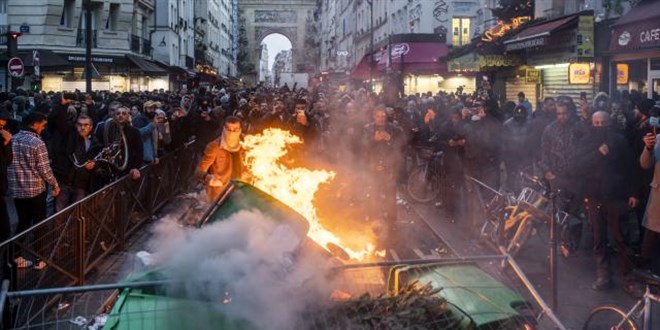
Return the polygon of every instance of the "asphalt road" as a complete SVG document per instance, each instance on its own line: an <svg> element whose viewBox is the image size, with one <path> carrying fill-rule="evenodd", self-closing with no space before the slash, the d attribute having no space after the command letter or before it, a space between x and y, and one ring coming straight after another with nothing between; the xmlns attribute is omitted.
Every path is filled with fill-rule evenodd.
<svg viewBox="0 0 660 330"><path fill-rule="evenodd" d="M595 291L591 289L591 285L595 278L595 266L590 249L590 235L584 235L579 251L574 255L567 258L559 255L558 262L558 297L556 314L563 324L570 329L581 329L584 322L593 308L603 304L614 304L627 309L634 305L635 300L623 291L621 274L616 274L614 278L614 286L610 289L603 291ZM464 220L450 221L442 209L429 204L410 204L410 208L424 220L437 236L441 238L450 249L459 256L470 256L491 255L497 253L492 244L472 230ZM549 262L550 249L547 229L540 229L519 252L515 259L536 289L547 303L551 305L551 290ZM660 306L655 306L653 312L655 316L653 329L660 329ZM500 271L503 278L512 277L511 270ZM491 275L494 268L490 267ZM525 288L518 287L519 291ZM612 268L616 271L616 265Z"/></svg>

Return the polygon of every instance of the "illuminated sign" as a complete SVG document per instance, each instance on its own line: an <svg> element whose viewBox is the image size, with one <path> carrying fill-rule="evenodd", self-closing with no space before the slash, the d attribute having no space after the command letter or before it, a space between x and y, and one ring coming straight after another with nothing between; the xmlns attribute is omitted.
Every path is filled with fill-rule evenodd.
<svg viewBox="0 0 660 330"><path fill-rule="evenodd" d="M526 69L525 74L525 82L528 83L539 83L541 80L541 71L537 69Z"/></svg>
<svg viewBox="0 0 660 330"><path fill-rule="evenodd" d="M594 57L594 21L593 16L580 16L578 21L577 40L577 46L576 50L579 57Z"/></svg>
<svg viewBox="0 0 660 330"><path fill-rule="evenodd" d="M487 30L482 38L483 41L490 42L505 35L509 31L514 30L518 28L523 24L530 20L530 16L525 16L519 17L512 18L510 22L506 24L503 20L498 20L498 23L494 26Z"/></svg>
<svg viewBox="0 0 660 330"><path fill-rule="evenodd" d="M617 63L616 66L617 73L616 84L627 84L629 81L629 65L624 63Z"/></svg>
<svg viewBox="0 0 660 330"><path fill-rule="evenodd" d="M590 80L590 74L591 76L590 67L590 63L573 63L569 65L569 84L588 84Z"/></svg>

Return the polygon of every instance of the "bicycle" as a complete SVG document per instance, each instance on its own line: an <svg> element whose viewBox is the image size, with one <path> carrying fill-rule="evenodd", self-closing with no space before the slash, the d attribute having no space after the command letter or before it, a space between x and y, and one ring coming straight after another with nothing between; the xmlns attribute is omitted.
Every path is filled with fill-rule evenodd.
<svg viewBox="0 0 660 330"><path fill-rule="evenodd" d="M119 172L126 170L128 163L128 146L126 136L121 126L116 124L111 118L104 123L103 142L105 146L100 150L94 158L81 162L75 153L72 154L73 162L74 166L80 168L84 168L88 163L93 162L97 164L97 168L105 167L105 170L113 177Z"/></svg>
<svg viewBox="0 0 660 330"><path fill-rule="evenodd" d="M443 151L435 151L431 148L425 147L417 147L415 154L416 162L408 177L408 181L406 187L409 196L417 202L426 203L435 200L439 195L441 191L442 173L442 167Z"/></svg>
<svg viewBox="0 0 660 330"><path fill-rule="evenodd" d="M653 325L651 306L655 302L660 302L660 295L651 293L651 288L660 289L660 275L651 272L647 270L635 269L632 274L638 278L644 280L645 286L645 292L642 298L637 301L629 311L625 311L614 305L602 305L593 309L583 326L583 330L599 329L628 330L651 330ZM641 328L637 325L640 318L643 323Z"/></svg>
<svg viewBox="0 0 660 330"><path fill-rule="evenodd" d="M524 187L518 197L511 193L498 192L495 196L486 206L487 220L482 227L481 232L482 236L487 236L494 243L513 257L520 251L522 247L537 230L538 226L550 220L552 212L552 206L548 187L537 178L530 177L528 178L540 188L540 192L530 187ZM577 248L577 243L571 241L576 239L570 235L571 225L580 220L565 211L556 211L554 218L560 229L560 247L564 256L570 255L569 250Z"/></svg>

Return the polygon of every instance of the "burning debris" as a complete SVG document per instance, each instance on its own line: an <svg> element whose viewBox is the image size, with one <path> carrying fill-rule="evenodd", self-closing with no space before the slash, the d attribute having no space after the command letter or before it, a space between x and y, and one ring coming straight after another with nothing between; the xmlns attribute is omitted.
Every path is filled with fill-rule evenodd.
<svg viewBox="0 0 660 330"><path fill-rule="evenodd" d="M312 311L312 321L300 327L304 329L428 329L456 329L464 317L453 314L449 308L446 300L438 295L441 289L435 289L429 284L421 285L416 280L401 288L398 294L390 296L381 294L376 296L366 293L356 299L348 299L342 297L344 301L338 301L322 311Z"/></svg>
<svg viewBox="0 0 660 330"><path fill-rule="evenodd" d="M374 256L376 252L374 238L365 234L350 240L326 229L322 224L318 216L314 201L315 195L321 184L330 182L335 176L335 172L323 170L312 170L300 167L289 167L283 163L290 145L303 143L298 137L287 131L276 129L267 129L261 134L246 136L243 145L246 151L245 161L246 167L252 176L252 184L258 188L273 196L305 217L309 223L310 228L307 235L325 249L344 260L352 259L362 261Z"/></svg>

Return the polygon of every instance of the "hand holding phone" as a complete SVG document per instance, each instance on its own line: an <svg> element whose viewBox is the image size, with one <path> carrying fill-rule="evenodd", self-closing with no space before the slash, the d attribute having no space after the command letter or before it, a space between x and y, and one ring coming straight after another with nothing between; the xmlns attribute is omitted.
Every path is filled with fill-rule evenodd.
<svg viewBox="0 0 660 330"><path fill-rule="evenodd" d="M643 138L644 144L645 142L645 147L649 150L653 150L657 142L657 134L653 133L647 133Z"/></svg>

